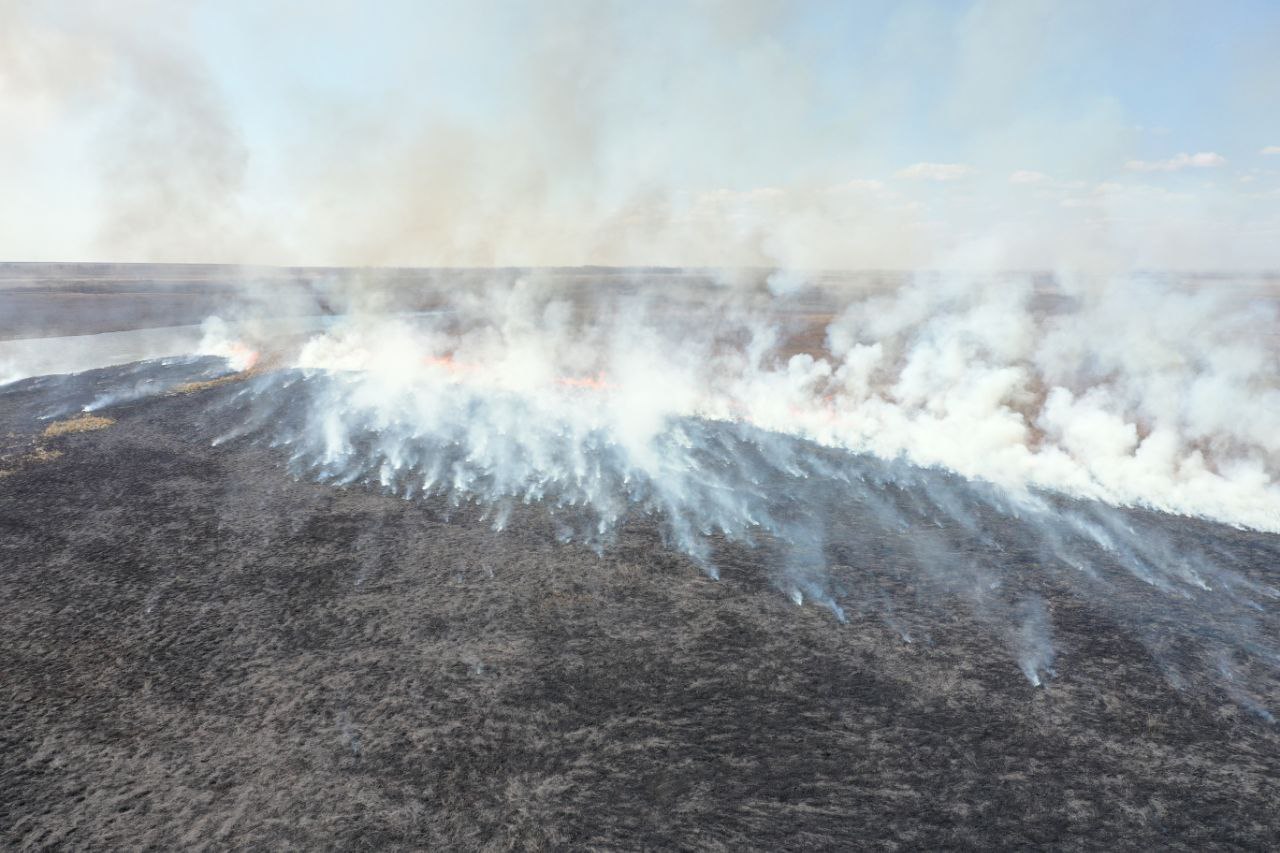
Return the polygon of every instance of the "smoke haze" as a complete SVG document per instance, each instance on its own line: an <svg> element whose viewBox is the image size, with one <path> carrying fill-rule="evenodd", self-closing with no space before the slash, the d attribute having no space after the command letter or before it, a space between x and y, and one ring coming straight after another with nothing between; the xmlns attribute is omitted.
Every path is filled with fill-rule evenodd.
<svg viewBox="0 0 1280 853"><path fill-rule="evenodd" d="M0 378L11 390L36 376L162 356L169 379L140 375L71 381L58 410L101 411L185 384L241 376L217 394L217 442L256 441L277 449L298 476L481 507L499 530L526 503L554 511L560 536L604 551L635 518L656 520L673 546L715 576L726 546L754 549L782 595L847 618L877 618L914 643L956 605L976 613L1033 685L1056 672L1051 594L1067 590L1139 635L1173 680L1206 673L1264 716L1252 679L1275 670L1274 590L1193 537L1169 533L1169 516L1280 534L1280 356L1275 269L1280 263L1279 17L1271 10L1033 2L802 4L763 2L480 4L294 4L0 2L0 166L0 254L11 259L331 264L365 269L274 276L236 266L212 310L166 329L16 332L0 344ZM857 542L883 543L884 565L854 567L845 558ZM919 591L911 608L885 590L898 584ZM897 270L900 276L848 276L836 270ZM433 267L413 279L391 265Z"/></svg>
<svg viewBox="0 0 1280 853"><path fill-rule="evenodd" d="M1195 76L1181 61L1184 33L1168 22L1206 14L1193 4L1174 11L1092 4L1009 3L865 5L752 2L503 4L495 7L390 2L371 15L344 1L310 5L305 16L292 4L29 2L0 3L0 115L9 129L0 154L9 200L0 212L0 254L15 260L222 261L232 263L483 266L596 264L913 270L983 263L989 269L1125 272L1131 269L1264 269L1276 264L1277 220L1276 101L1275 15L1232 14L1202 23L1223 41L1195 45L1209 55ZM1178 103L1153 102L1151 90L1180 90Z"/></svg>
<svg viewBox="0 0 1280 853"><path fill-rule="evenodd" d="M838 617L880 618L907 639L929 634L930 609L962 605L982 617L1034 685L1055 671L1052 623L1037 585L1067 587L1143 637L1173 678L1218 669L1218 660L1238 656L1268 670L1280 661L1268 635L1276 589L1251 579L1196 542L1180 542L1130 506L1280 533L1279 447L1273 425L1280 421L1274 300L1258 281L1204 283L1170 278L1061 282L1018 276L918 276L898 286L814 285L793 274L765 276L757 285L690 275L631 274L619 282L531 273L491 279L481 288L439 287L425 312L395 311L394 291L379 301L379 311L357 311L267 357L283 368L254 380L228 402L234 427L214 442L253 440L281 449L296 474L340 485L363 484L413 501L437 497L481 507L500 531L516 506L539 502L559 513L560 537L606 550L628 522L648 516L663 526L669 542L716 576L718 541L764 550L777 588L797 603L818 602ZM839 553L886 540L924 603L906 612L874 591L886 568L842 566ZM1034 581L1008 576L1013 547L1035 554L1044 576ZM235 327L217 326L204 348L226 347ZM1239 685L1241 701L1266 711ZM365 280L361 297L380 288Z"/></svg>

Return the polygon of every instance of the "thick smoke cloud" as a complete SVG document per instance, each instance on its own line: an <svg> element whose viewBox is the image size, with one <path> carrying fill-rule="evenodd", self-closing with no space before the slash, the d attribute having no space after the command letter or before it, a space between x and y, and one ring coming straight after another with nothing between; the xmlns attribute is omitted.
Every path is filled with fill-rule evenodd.
<svg viewBox="0 0 1280 853"><path fill-rule="evenodd" d="M458 387L511 395L547 407L552 421L590 416L581 429L603 429L612 441L641 456L672 417L733 420L829 446L946 470L1014 490L1045 489L1120 506L1139 506L1280 533L1280 438L1280 399L1275 302L1255 283L1171 281L1163 277L1055 282L1022 276L920 275L901 289L851 295L829 321L795 310L819 294L829 311L836 294L804 289L784 291L785 277L773 274L768 292L711 284L707 301L691 287L640 286L633 294L564 293L535 277L462 294L438 294L435 313L410 320L356 313L291 356L301 370L354 371L353 399L368 409L432 399L436 390ZM806 336L809 345L794 353L793 339Z"/></svg>
<svg viewBox="0 0 1280 853"><path fill-rule="evenodd" d="M603 549L637 515L658 519L671 543L715 575L724 543L762 550L781 593L829 608L836 618L877 617L914 642L957 603L980 617L1033 684L1057 668L1049 593L1066 588L1139 633L1171 676L1211 670L1248 704L1253 667L1274 667L1274 591L1219 556L1172 537L1137 508L1280 533L1280 395L1274 295L1257 281L1207 281L1129 274L1135 268L1260 267L1275 261L1275 186L1259 173L1256 189L1153 183L1173 174L1123 172L1144 137L1123 105L1098 95L1039 110L1034 83L1073 64L1090 11L1042 4L978 3L954 22L911 3L865 46L861 73L827 74L807 57L840 49L787 3L559 4L551 13L531 4L504 16L438 5L410 37L385 48L402 65L389 91L270 79L288 116L284 132L227 91L235 77L198 36L217 20L215 4L0 3L0 116L30 131L0 147L0 167L27 203L2 209L4 233L25 235L41 194L78 198L76 221L45 221L44 234L74 233L67 243L11 242L109 259L436 265L664 264L734 270L575 288L533 272L465 288L445 274L410 307L381 274L280 290L246 276L243 302L181 347L268 368L229 394L236 426L216 439L275 444L305 476L484 506L499 529L527 501L554 508L562 537ZM342 25L353 6L333 2L305 21L291 4L256 11L245 53L285 59L300 48L270 34L295 27L305 49L340 60L357 36ZM861 289L813 272L831 269L961 269L972 273L916 274L902 287ZM923 141L897 129L920 122L954 131L965 151L916 154ZM93 410L170 387L138 377L76 404ZM841 561L857 542L876 541L893 557L871 572ZM919 66L943 83L935 105L901 70ZM1037 577L1011 577L1005 547L1045 567ZM0 353L0 380L31 375L32 367L8 350ZM1052 280L997 272L1032 267L1059 271ZM904 584L920 591L912 607L888 590ZM1231 167L1234 155L1205 158L1204 172ZM76 156L40 154L56 137ZM336 314L284 325L281 316Z"/></svg>
<svg viewBox="0 0 1280 853"><path fill-rule="evenodd" d="M61 244L50 260L191 261L209 257L246 261L273 251L278 245L243 201L251 152L217 83L185 42L195 7L140 0L118 3L5 0L0 5L0 118L15 133L0 145L0 169L12 169L13 203L23 208L0 212L22 215L11 223L2 217L7 233L21 236L7 249L8 260L34 260ZM33 233L33 225L42 225L45 233ZM51 210L71 216L45 216Z"/></svg>
<svg viewBox="0 0 1280 853"><path fill-rule="evenodd" d="M0 253L12 258L303 264L478 266L607 264L911 270L949 265L958 249L991 238L1002 244L997 269L1262 268L1275 262L1275 176L1252 162L1271 140L1266 99L1230 108L1196 151L1222 158L1193 184L1171 174L1127 172L1124 163L1177 156L1109 86L1090 79L1066 94L1054 85L1083 63L1120 76L1129 62L1156 74L1176 55L1163 11L1036 3L900 4L881 10L763 2L503 4L501 15L483 7L387 2L375 17L351 3L273 4L34 2L0 2L0 116L18 131L0 142L0 168L15 200L0 210ZM1223 60L1242 81L1274 75L1274 57L1266 51L1235 51ZM1007 180L1032 170L1046 178L1031 185ZM953 181L921 180L942 165Z"/></svg>
<svg viewBox="0 0 1280 853"><path fill-rule="evenodd" d="M1036 685L1056 669L1051 617L1043 601L1050 590L1070 589L1142 638L1173 679L1197 678L1239 658L1268 670L1280 660L1267 637L1276 593L1192 539L1181 542L1132 506L1280 533L1280 447L1270 426L1280 422L1277 349L1263 334L1278 319L1253 282L1234 287L1160 278L1056 283L1024 277L919 277L896 289L847 288L838 312L817 321L810 310L838 292L775 276L760 287L675 277L585 289L533 274L485 287L440 293L427 313L356 312L271 359L287 369L262 375L235 395L222 443L253 439L280 448L298 474L337 484L363 483L410 500L434 498L480 506L500 531L518 506L534 503L552 508L561 538L606 550L629 520L657 519L671 544L717 576L717 542L764 550L774 584L795 602L826 605L837 618L879 618L908 640L929 635L940 607L963 606L981 618ZM886 565L850 567L839 554L866 551L869 542L888 542ZM896 577L924 597L909 607L877 587ZM1031 578L1014 568L1028 559L1042 568ZM1258 705L1247 688L1229 680L1245 704Z"/></svg>

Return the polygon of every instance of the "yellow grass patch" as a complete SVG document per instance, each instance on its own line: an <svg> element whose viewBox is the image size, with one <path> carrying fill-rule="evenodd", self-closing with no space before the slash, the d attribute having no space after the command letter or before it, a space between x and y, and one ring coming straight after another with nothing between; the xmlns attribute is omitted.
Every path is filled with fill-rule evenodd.
<svg viewBox="0 0 1280 853"><path fill-rule="evenodd" d="M262 365L256 365L249 369L210 380L194 381L178 385L167 392L170 395L174 395L195 393L224 385L244 380L257 375L263 371Z"/></svg>
<svg viewBox="0 0 1280 853"><path fill-rule="evenodd" d="M169 393L174 395L195 393L223 385L238 381L245 377L241 374L234 374L210 380L197 381L181 384L173 388Z"/></svg>
<svg viewBox="0 0 1280 853"><path fill-rule="evenodd" d="M37 445L32 451L24 455L8 459L8 463L14 466L0 469L0 479L16 474L27 465L51 461L62 456L62 451L56 450L50 450L41 446Z"/></svg>
<svg viewBox="0 0 1280 853"><path fill-rule="evenodd" d="M54 437L69 434L91 431L109 427L116 423L114 419L95 415L86 414L73 418L54 422L49 424L41 434L45 437Z"/></svg>

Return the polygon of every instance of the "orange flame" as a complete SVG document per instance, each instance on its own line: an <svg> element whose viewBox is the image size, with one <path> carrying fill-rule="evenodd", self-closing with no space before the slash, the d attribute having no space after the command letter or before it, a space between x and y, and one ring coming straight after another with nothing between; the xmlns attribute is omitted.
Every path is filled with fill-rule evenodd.
<svg viewBox="0 0 1280 853"><path fill-rule="evenodd" d="M592 376L580 377L561 377L556 380L558 384L565 386L593 390L608 390L614 387L605 377L602 372Z"/></svg>
<svg viewBox="0 0 1280 853"><path fill-rule="evenodd" d="M259 351L238 341L232 343L229 348L230 352L229 359L238 372L250 371L258 362L260 357Z"/></svg>

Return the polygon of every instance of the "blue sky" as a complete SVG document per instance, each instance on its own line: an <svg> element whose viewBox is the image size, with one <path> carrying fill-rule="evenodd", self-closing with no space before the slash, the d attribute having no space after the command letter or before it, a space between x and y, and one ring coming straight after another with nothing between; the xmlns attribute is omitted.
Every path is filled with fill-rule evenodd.
<svg viewBox="0 0 1280 853"><path fill-rule="evenodd" d="M381 2L0 2L0 178L9 189L0 205L0 256L11 259L219 260L296 263L635 263L906 267L970 262L1018 267L1125 266L1248 268L1280 266L1280 149L1280 89L1280 3L837 2L475 3Z"/></svg>

